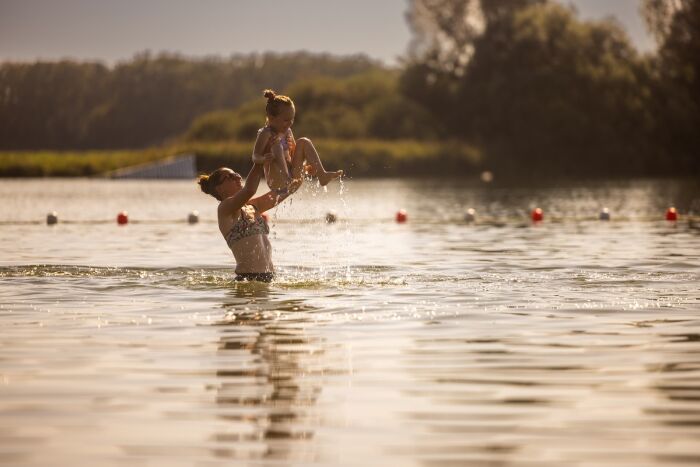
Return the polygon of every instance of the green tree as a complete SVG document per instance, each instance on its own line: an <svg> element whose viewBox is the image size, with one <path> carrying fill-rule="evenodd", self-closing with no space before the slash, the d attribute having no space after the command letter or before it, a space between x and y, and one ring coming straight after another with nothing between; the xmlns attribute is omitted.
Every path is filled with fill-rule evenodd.
<svg viewBox="0 0 700 467"><path fill-rule="evenodd" d="M436 69L431 63L417 62L408 66L402 80L402 90L430 109L449 134L477 143L484 149L491 164L502 170L522 174L538 172L580 174L584 171L602 174L643 173L648 169L649 156L645 139L649 125L649 83L648 70L619 26L612 22L579 22L571 10L555 4L538 4L523 6L525 2L514 2L513 9L489 13L485 29L473 42L473 53L461 76L456 76L447 68Z"/></svg>
<svg viewBox="0 0 700 467"><path fill-rule="evenodd" d="M547 0L410 0L406 18L413 35L409 48L408 63L419 63L429 68L432 72L445 74L458 78L462 75L474 52L475 41L480 37L488 25L509 16L522 9L532 5L543 3Z"/></svg>
<svg viewBox="0 0 700 467"><path fill-rule="evenodd" d="M659 48L655 63L657 71L654 91L656 123L655 135L659 149L666 158L666 166L675 166L676 171L700 173L700 82L700 0L644 0L642 9L649 28L659 42Z"/></svg>
<svg viewBox="0 0 700 467"><path fill-rule="evenodd" d="M420 106L398 92L398 73L387 70L379 70L355 75L342 79L321 76L305 78L295 82L281 92L290 96L294 100L297 110L294 127L295 135L322 138L356 139L361 138L388 139L429 139L437 137L433 118ZM186 133L186 140L254 140L257 129L265 125L264 100L261 95L232 111L207 113L197 118Z"/></svg>
<svg viewBox="0 0 700 467"><path fill-rule="evenodd" d="M99 103L107 81L109 72L105 66L95 63L78 63L70 61L60 62L38 62L34 64L17 64L11 63L0 66L0 147L7 149L18 149L27 147L64 149L70 147L81 147L89 136L85 116Z"/></svg>

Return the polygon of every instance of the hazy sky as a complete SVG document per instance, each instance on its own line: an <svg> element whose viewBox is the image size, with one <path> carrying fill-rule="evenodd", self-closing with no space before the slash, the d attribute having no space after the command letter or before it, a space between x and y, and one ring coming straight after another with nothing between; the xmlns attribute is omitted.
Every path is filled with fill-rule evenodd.
<svg viewBox="0 0 700 467"><path fill-rule="evenodd" d="M131 57L139 51L172 51L194 56L271 51L280 52L302 50L340 54L362 53L389 63L405 52L410 37L404 16L407 0L202 0L198 1L172 0L0 0L0 60L17 60L54 59L67 57L79 59L99 59L110 63ZM565 0L566 4L574 4L583 18L599 18L614 14L622 23L638 47L648 50L652 45L638 13L639 0Z"/></svg>

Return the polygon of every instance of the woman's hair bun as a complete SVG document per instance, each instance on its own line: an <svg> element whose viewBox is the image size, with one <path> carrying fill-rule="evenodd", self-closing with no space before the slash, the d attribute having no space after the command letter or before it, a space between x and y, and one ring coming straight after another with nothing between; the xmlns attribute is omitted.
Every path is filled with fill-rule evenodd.
<svg viewBox="0 0 700 467"><path fill-rule="evenodd" d="M205 174L204 175L200 175L197 180L198 184L199 184L202 191L206 194L211 194L210 189L210 176Z"/></svg>
<svg viewBox="0 0 700 467"><path fill-rule="evenodd" d="M266 89L263 93L264 97L268 99L269 100L274 100L274 99L276 96L276 92L270 89Z"/></svg>

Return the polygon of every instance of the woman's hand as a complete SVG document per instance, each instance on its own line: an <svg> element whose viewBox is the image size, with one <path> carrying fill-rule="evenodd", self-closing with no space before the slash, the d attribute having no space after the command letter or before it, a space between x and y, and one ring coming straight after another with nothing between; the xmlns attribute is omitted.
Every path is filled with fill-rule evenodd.
<svg viewBox="0 0 700 467"><path fill-rule="evenodd" d="M275 191L271 191L259 197L250 200L249 203L255 206L260 214L276 206L298 190L304 180L301 178L290 180L290 182L282 193Z"/></svg>

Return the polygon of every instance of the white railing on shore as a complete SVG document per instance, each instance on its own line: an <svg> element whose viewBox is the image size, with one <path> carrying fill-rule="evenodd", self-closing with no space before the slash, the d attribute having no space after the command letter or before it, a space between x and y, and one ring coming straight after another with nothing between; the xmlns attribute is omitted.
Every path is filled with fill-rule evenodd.
<svg viewBox="0 0 700 467"><path fill-rule="evenodd" d="M161 160L123 168L105 174L106 177L117 179L193 179L197 176L196 163L196 157L192 154L187 154L172 157Z"/></svg>

